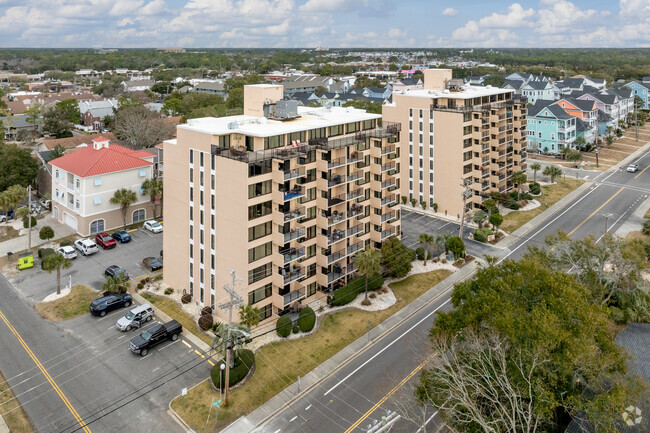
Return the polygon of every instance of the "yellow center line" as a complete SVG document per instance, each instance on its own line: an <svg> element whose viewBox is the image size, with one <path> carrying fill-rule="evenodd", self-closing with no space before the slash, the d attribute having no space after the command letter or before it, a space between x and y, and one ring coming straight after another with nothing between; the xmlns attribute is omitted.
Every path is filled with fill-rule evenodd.
<svg viewBox="0 0 650 433"><path fill-rule="evenodd" d="M215 366L215 363L210 360L206 361L212 366Z"/></svg>
<svg viewBox="0 0 650 433"><path fill-rule="evenodd" d="M634 179L636 179L642 175L640 174L643 174L649 167L650 169L650 165L646 166L646 168L642 170L639 174L634 177Z"/></svg>
<svg viewBox="0 0 650 433"><path fill-rule="evenodd" d="M391 390L349 428L344 433L350 433L355 429L366 419L383 404L385 403L387 399L391 396L400 388L405 384L427 364L437 354L433 353L435 354L430 355L426 360L419 365L411 372L397 385Z"/></svg>
<svg viewBox="0 0 650 433"><path fill-rule="evenodd" d="M0 310L0 317L14 335L30 357L48 381L72 414L82 428L84 432L91 433L90 429L59 387L20 335L14 327L10 323L4 314Z"/></svg>
<svg viewBox="0 0 650 433"><path fill-rule="evenodd" d="M622 191L624 190L624 187L622 187L606 201L594 211L585 219L577 226L571 231L567 235L570 236L574 233L584 224L597 213L612 200Z"/></svg>
<svg viewBox="0 0 650 433"><path fill-rule="evenodd" d="M199 356L204 359L205 359L205 356L199 352L199 351L195 349L194 352Z"/></svg>

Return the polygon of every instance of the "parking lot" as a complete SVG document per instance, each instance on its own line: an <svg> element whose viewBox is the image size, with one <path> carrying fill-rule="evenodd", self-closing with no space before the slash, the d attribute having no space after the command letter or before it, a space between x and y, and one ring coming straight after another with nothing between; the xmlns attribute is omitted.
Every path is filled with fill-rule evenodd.
<svg viewBox="0 0 650 433"><path fill-rule="evenodd" d="M142 260L146 257L152 256L159 257L162 247L162 233L156 234L140 229L131 232L132 240L124 245L118 242L116 248L105 250L99 247L99 252L89 256L84 256L79 253L71 268L62 271L62 286L68 285L71 277L73 285L84 284L99 291L105 281L104 272L108 266L116 265L126 270L129 276L133 279L149 274L149 271L142 266ZM18 289L21 294L30 304L34 305L38 303L48 295L56 291L56 273L48 273L40 269L40 261L37 260L34 268L22 271L7 278Z"/></svg>
<svg viewBox="0 0 650 433"><path fill-rule="evenodd" d="M402 225L403 241L406 246L414 249L420 246L417 241L420 234L425 233L433 235L439 235L443 233L449 233L453 236L458 236L459 224L452 222L439 219L429 215L411 211L402 208ZM469 235L474 229L465 226L463 233L463 240L465 244L467 254L477 257L483 257L487 255L496 255L501 249L490 244L479 242L469 239Z"/></svg>

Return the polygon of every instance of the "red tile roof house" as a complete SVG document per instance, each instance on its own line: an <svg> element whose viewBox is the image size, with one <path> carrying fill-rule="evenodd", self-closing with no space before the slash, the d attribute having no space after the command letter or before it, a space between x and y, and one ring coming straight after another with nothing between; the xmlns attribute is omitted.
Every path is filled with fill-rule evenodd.
<svg viewBox="0 0 650 433"><path fill-rule="evenodd" d="M153 212L149 196L142 193L141 186L145 180L153 177L155 155L144 150L134 150L115 144L111 144L108 138L100 136L92 140L92 146L83 147L49 162L52 166L52 214L57 220L74 228L82 237L123 226L123 219L120 206L109 203L115 191L121 188L130 189L136 193L137 201L127 209L126 225L144 221L153 217Z"/></svg>

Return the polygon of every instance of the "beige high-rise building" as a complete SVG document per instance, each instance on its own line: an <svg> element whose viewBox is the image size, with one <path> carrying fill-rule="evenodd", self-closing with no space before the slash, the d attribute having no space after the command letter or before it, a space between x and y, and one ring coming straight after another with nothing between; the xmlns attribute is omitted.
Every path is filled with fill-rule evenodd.
<svg viewBox="0 0 650 433"><path fill-rule="evenodd" d="M525 140L526 112L526 100L514 95L512 90L490 87L464 85L462 80L452 79L452 71L448 69L424 70L424 89L409 90L393 93L392 104L383 105L383 120L402 124L399 146L401 153L402 172L401 195L417 201L418 205L423 201L430 207L436 202L439 211L452 216L462 215L464 183L467 187L467 210L477 209L492 191L507 192L515 188L510 179L513 172L526 170L526 144Z"/></svg>
<svg viewBox="0 0 650 433"><path fill-rule="evenodd" d="M296 301L307 303L346 284L355 275L354 254L367 247L378 248L385 239L400 235L399 152L395 142L399 140L400 126L389 122L380 123L381 116L353 108L331 107L298 107L295 101L282 100L283 90L281 85L252 85L244 88L244 115L219 118L193 119L178 127L177 139L165 142L164 198L164 281L177 290L186 290L201 307L210 305L222 321L227 315L217 307L228 298L223 286L231 283L230 269L244 279L235 287L246 303L258 307L264 320L280 315Z"/></svg>

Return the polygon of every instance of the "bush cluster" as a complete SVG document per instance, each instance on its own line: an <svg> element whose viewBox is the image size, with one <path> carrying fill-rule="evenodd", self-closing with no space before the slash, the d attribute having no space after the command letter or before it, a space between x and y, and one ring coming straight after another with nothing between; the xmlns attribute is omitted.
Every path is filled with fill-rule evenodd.
<svg viewBox="0 0 650 433"><path fill-rule="evenodd" d="M292 323L291 319L287 316L281 316L276 323L276 332L280 337L285 338L289 336L292 330Z"/></svg>
<svg viewBox="0 0 650 433"><path fill-rule="evenodd" d="M230 369L229 378L229 387L233 386L245 378L254 365L255 361L254 353L250 350L246 349L239 349L235 355L234 367ZM222 386L225 379L225 369L223 372L220 368L221 361L211 368L211 378L214 385L218 387Z"/></svg>
<svg viewBox="0 0 650 433"><path fill-rule="evenodd" d="M43 259L49 255L53 254L55 253L53 249L51 248L43 248L38 250L37 254L39 258Z"/></svg>
<svg viewBox="0 0 650 433"><path fill-rule="evenodd" d="M300 311L297 323L301 332L309 332L315 327L316 317L313 309L309 307L305 307Z"/></svg>
<svg viewBox="0 0 650 433"><path fill-rule="evenodd" d="M535 195L539 195L541 192L541 188L539 183L535 182L529 184L529 190L531 194Z"/></svg>
<svg viewBox="0 0 650 433"><path fill-rule="evenodd" d="M520 196L521 200L532 200L533 198L531 194L523 192Z"/></svg>
<svg viewBox="0 0 650 433"><path fill-rule="evenodd" d="M67 239L64 240L60 242L60 247L69 246L73 245L72 244L72 241Z"/></svg>
<svg viewBox="0 0 650 433"><path fill-rule="evenodd" d="M357 295L365 290L365 277L358 277L353 280L347 285L333 292L333 294L328 297L328 303L332 306L340 306L345 305L353 301ZM384 283L384 278L381 276L370 277L368 283L368 290L373 291L382 287Z"/></svg>
<svg viewBox="0 0 650 433"><path fill-rule="evenodd" d="M24 229L25 228L29 228L29 219L26 217L25 216L22 220ZM31 227L33 228L37 225L37 221L36 217L32 216L31 217Z"/></svg>
<svg viewBox="0 0 650 433"><path fill-rule="evenodd" d="M482 229L475 230L473 236L475 241L482 242L487 242L488 238L488 236L492 234L492 230L487 228L480 228Z"/></svg>
<svg viewBox="0 0 650 433"><path fill-rule="evenodd" d="M415 249L416 255L416 256L418 260L424 260L424 256L425 252L423 247L419 247Z"/></svg>
<svg viewBox="0 0 650 433"><path fill-rule="evenodd" d="M213 322L213 316L210 314L203 314L198 320L198 324L201 330L206 331L212 328Z"/></svg>
<svg viewBox="0 0 650 433"><path fill-rule="evenodd" d="M186 304L190 303L192 299L191 295L187 294L182 295L181 300L182 303L185 304Z"/></svg>

